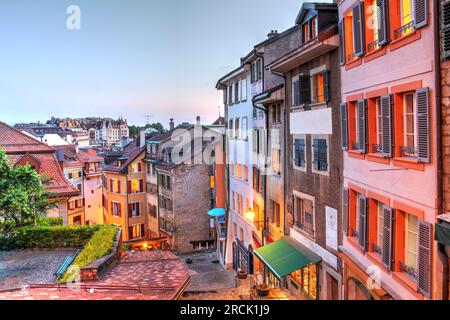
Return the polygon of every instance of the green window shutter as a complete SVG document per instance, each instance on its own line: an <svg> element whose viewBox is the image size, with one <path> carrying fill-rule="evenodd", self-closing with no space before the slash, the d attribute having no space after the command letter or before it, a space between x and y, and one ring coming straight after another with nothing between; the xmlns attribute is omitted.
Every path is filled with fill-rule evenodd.
<svg viewBox="0 0 450 320"><path fill-rule="evenodd" d="M360 2L354 6L352 10L353 10L353 34L354 52L354 56L357 57L364 55L364 33L365 27L364 10L364 6L362 2Z"/></svg>
<svg viewBox="0 0 450 320"><path fill-rule="evenodd" d="M388 94L390 95L385 95L380 98L381 108L381 115L382 129L381 127L382 134L381 149L383 154L387 157L392 157L393 155L393 102L392 95Z"/></svg>
<svg viewBox="0 0 450 320"><path fill-rule="evenodd" d="M429 88L423 88L416 91L417 107L417 120L416 127L418 146L417 144L418 154L419 160L424 163L430 163L430 134L429 111Z"/></svg>
<svg viewBox="0 0 450 320"><path fill-rule="evenodd" d="M414 15L414 25L415 29L419 29L426 26L428 23L428 1L430 0L414 0L413 3L414 11L413 9Z"/></svg>

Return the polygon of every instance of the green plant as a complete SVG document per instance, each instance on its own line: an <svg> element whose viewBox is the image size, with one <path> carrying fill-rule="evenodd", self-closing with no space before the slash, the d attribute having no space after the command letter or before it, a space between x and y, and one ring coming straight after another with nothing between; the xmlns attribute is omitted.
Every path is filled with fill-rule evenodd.
<svg viewBox="0 0 450 320"><path fill-rule="evenodd" d="M63 224L63 219L59 217L41 217L37 218L37 225L40 226L62 226Z"/></svg>
<svg viewBox="0 0 450 320"><path fill-rule="evenodd" d="M58 226L40 225L36 226L30 225L25 227L21 227L17 229L12 233L0 236L0 251L7 251L17 249L40 248L56 248L67 247L82 248L93 236L96 231L99 230L100 226Z"/></svg>
<svg viewBox="0 0 450 320"><path fill-rule="evenodd" d="M125 243L122 245L123 251L130 251L131 249L131 245L129 243Z"/></svg>
<svg viewBox="0 0 450 320"><path fill-rule="evenodd" d="M68 269L59 282L64 284L74 277L76 272L78 268L80 269L89 264L111 252L116 235L117 231L117 227L113 225L102 225L95 233L75 259L72 265L74 267Z"/></svg>

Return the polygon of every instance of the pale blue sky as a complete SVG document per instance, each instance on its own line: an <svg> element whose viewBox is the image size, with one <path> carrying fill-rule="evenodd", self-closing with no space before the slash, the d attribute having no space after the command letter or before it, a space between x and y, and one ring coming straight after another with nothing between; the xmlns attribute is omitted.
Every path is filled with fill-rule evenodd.
<svg viewBox="0 0 450 320"><path fill-rule="evenodd" d="M57 0L0 0L0 120L12 124L17 122L44 121L53 115L59 117L109 116L115 118L122 114L132 124L145 124L145 115L156 116L151 121L161 121L166 127L169 118L174 117L176 122L193 121L198 114L206 123L215 120L222 97L215 88L216 80L237 66L240 58L249 52L253 45L263 40L271 29L282 31L292 26L303 1L296 0ZM70 31L66 28L67 6L75 4L81 8L81 30Z"/></svg>

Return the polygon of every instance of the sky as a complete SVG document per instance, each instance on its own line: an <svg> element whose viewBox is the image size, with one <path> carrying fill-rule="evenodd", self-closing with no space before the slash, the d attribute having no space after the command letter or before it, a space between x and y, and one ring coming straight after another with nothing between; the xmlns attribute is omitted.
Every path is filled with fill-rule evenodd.
<svg viewBox="0 0 450 320"><path fill-rule="evenodd" d="M223 116L222 94L214 88L218 79L239 65L239 59L251 51L254 45L264 40L270 30L275 29L280 32L292 26L303 1L299 0L59 0L0 0L0 120L8 123L45 121L52 117L79 117L96 116L117 118L121 116L127 119L129 124L142 125L146 123L146 116L151 116L150 122L162 122L167 128L170 117L177 123L185 121L194 122L198 114L204 123L211 123L219 116L219 105ZM80 9L80 29L72 30L67 29L67 21L71 15L66 12L69 5L77 5Z"/></svg>

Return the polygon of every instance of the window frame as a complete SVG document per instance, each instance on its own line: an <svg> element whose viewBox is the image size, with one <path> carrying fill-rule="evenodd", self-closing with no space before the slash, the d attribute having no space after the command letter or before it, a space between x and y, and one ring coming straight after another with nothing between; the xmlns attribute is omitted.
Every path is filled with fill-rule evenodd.
<svg viewBox="0 0 450 320"><path fill-rule="evenodd" d="M329 135L319 134L313 134L315 135L311 135L311 144L310 148L311 156L311 163L312 161L311 170L314 174L315 173L324 175L329 176L330 168L330 140ZM327 170L321 170L315 169L314 165L315 161L314 150L315 146L313 141L317 139L318 140L326 140L326 162Z"/></svg>
<svg viewBox="0 0 450 320"><path fill-rule="evenodd" d="M307 156L307 149L308 151L307 144L306 135L301 135L295 134L297 135L293 135L293 167L295 170L299 170L305 172L306 172L308 167ZM302 167L297 166L296 161L296 146L295 141L298 140L303 140L304 142L304 166Z"/></svg>
<svg viewBox="0 0 450 320"><path fill-rule="evenodd" d="M311 239L315 239L316 235L316 212L315 197L304 193L299 192L295 190L293 191L294 203L294 228L304 235ZM302 220L302 212L304 220L305 218L303 210L304 210L303 201L307 201L311 202L312 210L311 214L312 216L312 224L311 222L312 229L312 233L307 230L301 227L302 223L298 223L299 216L300 214L300 220ZM299 200L302 204L302 208L299 208Z"/></svg>

